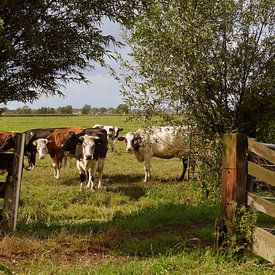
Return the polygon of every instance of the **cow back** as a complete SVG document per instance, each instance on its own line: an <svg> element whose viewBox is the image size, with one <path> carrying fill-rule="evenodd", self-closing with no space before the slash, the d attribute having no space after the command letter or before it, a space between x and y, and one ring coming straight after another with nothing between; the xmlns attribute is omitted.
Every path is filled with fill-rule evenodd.
<svg viewBox="0 0 275 275"><path fill-rule="evenodd" d="M169 159L175 157L182 157L188 155L190 152L190 146L189 139L188 130L182 127L164 126L166 127L153 127L149 129L140 130L138 133L140 136L140 141L138 144L143 148L147 148L149 147L152 151L152 155L156 157Z"/></svg>

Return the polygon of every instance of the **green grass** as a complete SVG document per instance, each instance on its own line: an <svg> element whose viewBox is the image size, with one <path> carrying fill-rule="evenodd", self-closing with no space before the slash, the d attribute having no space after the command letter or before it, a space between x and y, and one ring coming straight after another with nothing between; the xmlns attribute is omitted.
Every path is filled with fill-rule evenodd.
<svg viewBox="0 0 275 275"><path fill-rule="evenodd" d="M147 183L143 182L143 164L137 162L133 155L126 153L124 143L118 142L114 153L108 152L104 173L104 189L93 192L86 189L80 192L78 175L75 165L75 160L71 159L69 168L63 166L60 180L54 179L50 158L37 161L37 167L32 171L24 171L23 174L17 232L0 235L0 274L11 272L18 274L214 274L274 274L274 267L263 260L248 253L242 259L237 261L217 253L214 247L214 228L215 220L219 215L219 199L214 193L205 199L199 183L195 181L179 182L175 180L181 173L181 162L176 159L166 160L152 159L152 172L153 180ZM30 128L76 126L88 127L98 123L123 126L124 132L137 129L140 125L126 123L123 116L77 116L75 117L31 117L33 118L17 117L0 118L0 123L2 130L26 131ZM270 225L274 221L261 216L260 222Z"/></svg>

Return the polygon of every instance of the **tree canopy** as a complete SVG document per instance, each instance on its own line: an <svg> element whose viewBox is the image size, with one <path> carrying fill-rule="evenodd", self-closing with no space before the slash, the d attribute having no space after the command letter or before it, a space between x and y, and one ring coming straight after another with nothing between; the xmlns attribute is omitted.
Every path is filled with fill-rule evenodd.
<svg viewBox="0 0 275 275"><path fill-rule="evenodd" d="M39 98L42 94L49 95L61 94L60 87L69 80L85 80L83 70L92 68L96 61L104 66L104 56L109 53L107 45L112 42L116 43L112 36L103 34L101 30L102 19L107 18L112 21L123 22L131 18L140 1L110 0L111 1L94 0L8 0L10 1L0 1L0 103L6 103L13 100L25 102Z"/></svg>
<svg viewBox="0 0 275 275"><path fill-rule="evenodd" d="M140 109L145 116L164 115L170 110L193 122L208 135L219 134L234 130L244 132L254 137L266 136L271 139L265 131L274 122L275 114L275 99L274 40L274 23L275 5L273 0L244 0L240 1L230 0L217 1L187 0L152 0L150 5L142 11L138 15L127 28L126 37L131 49L132 60L123 64L128 72L124 78L122 92L128 105Z"/></svg>

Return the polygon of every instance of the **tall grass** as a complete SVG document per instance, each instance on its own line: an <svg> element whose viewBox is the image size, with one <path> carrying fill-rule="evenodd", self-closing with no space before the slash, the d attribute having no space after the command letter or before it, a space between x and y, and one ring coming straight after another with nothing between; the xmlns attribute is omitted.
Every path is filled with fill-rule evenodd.
<svg viewBox="0 0 275 275"><path fill-rule="evenodd" d="M80 191L78 175L75 165L75 160L70 159L70 167L62 167L60 180L54 179L50 158L37 161L37 167L32 171L24 171L23 174L17 232L0 235L0 272L13 272L17 274L212 274L272 274L274 267L257 257L247 254L242 261L236 262L216 253L214 246L214 226L216 217L219 216L219 198L212 194L206 199L197 181L177 182L176 178L180 175L181 163L178 159L167 160L153 159L152 164L153 181L143 183L143 164L137 162L133 155L126 153L123 142L117 142L115 152L108 152L104 174L104 189L93 192L86 189ZM32 122L25 118L0 118L2 130L24 131L33 128L75 126L89 127L96 123L112 124L124 127L124 132L137 129L141 125L127 124L122 117L112 117L81 116L77 117L56 117L52 118L32 117Z"/></svg>

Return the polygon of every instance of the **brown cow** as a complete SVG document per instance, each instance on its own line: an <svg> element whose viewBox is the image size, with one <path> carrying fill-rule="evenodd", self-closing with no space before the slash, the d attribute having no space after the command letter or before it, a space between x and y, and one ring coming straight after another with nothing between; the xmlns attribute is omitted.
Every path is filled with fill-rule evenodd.
<svg viewBox="0 0 275 275"><path fill-rule="evenodd" d="M84 128L66 128L58 130L57 130L48 135L47 138L43 138L35 140L33 144L35 145L38 152L38 156L40 160L45 158L47 153L49 153L50 157L52 158L53 164L54 174L54 178L59 179L60 177L60 171L63 158L70 153L61 149L61 145L62 145L66 136L72 133L78 134L79 133L84 130L82 129Z"/></svg>
<svg viewBox="0 0 275 275"><path fill-rule="evenodd" d="M12 131L9 131L5 132L0 132L0 151L3 152L8 150L14 148L15 142L15 140L16 132Z"/></svg>

